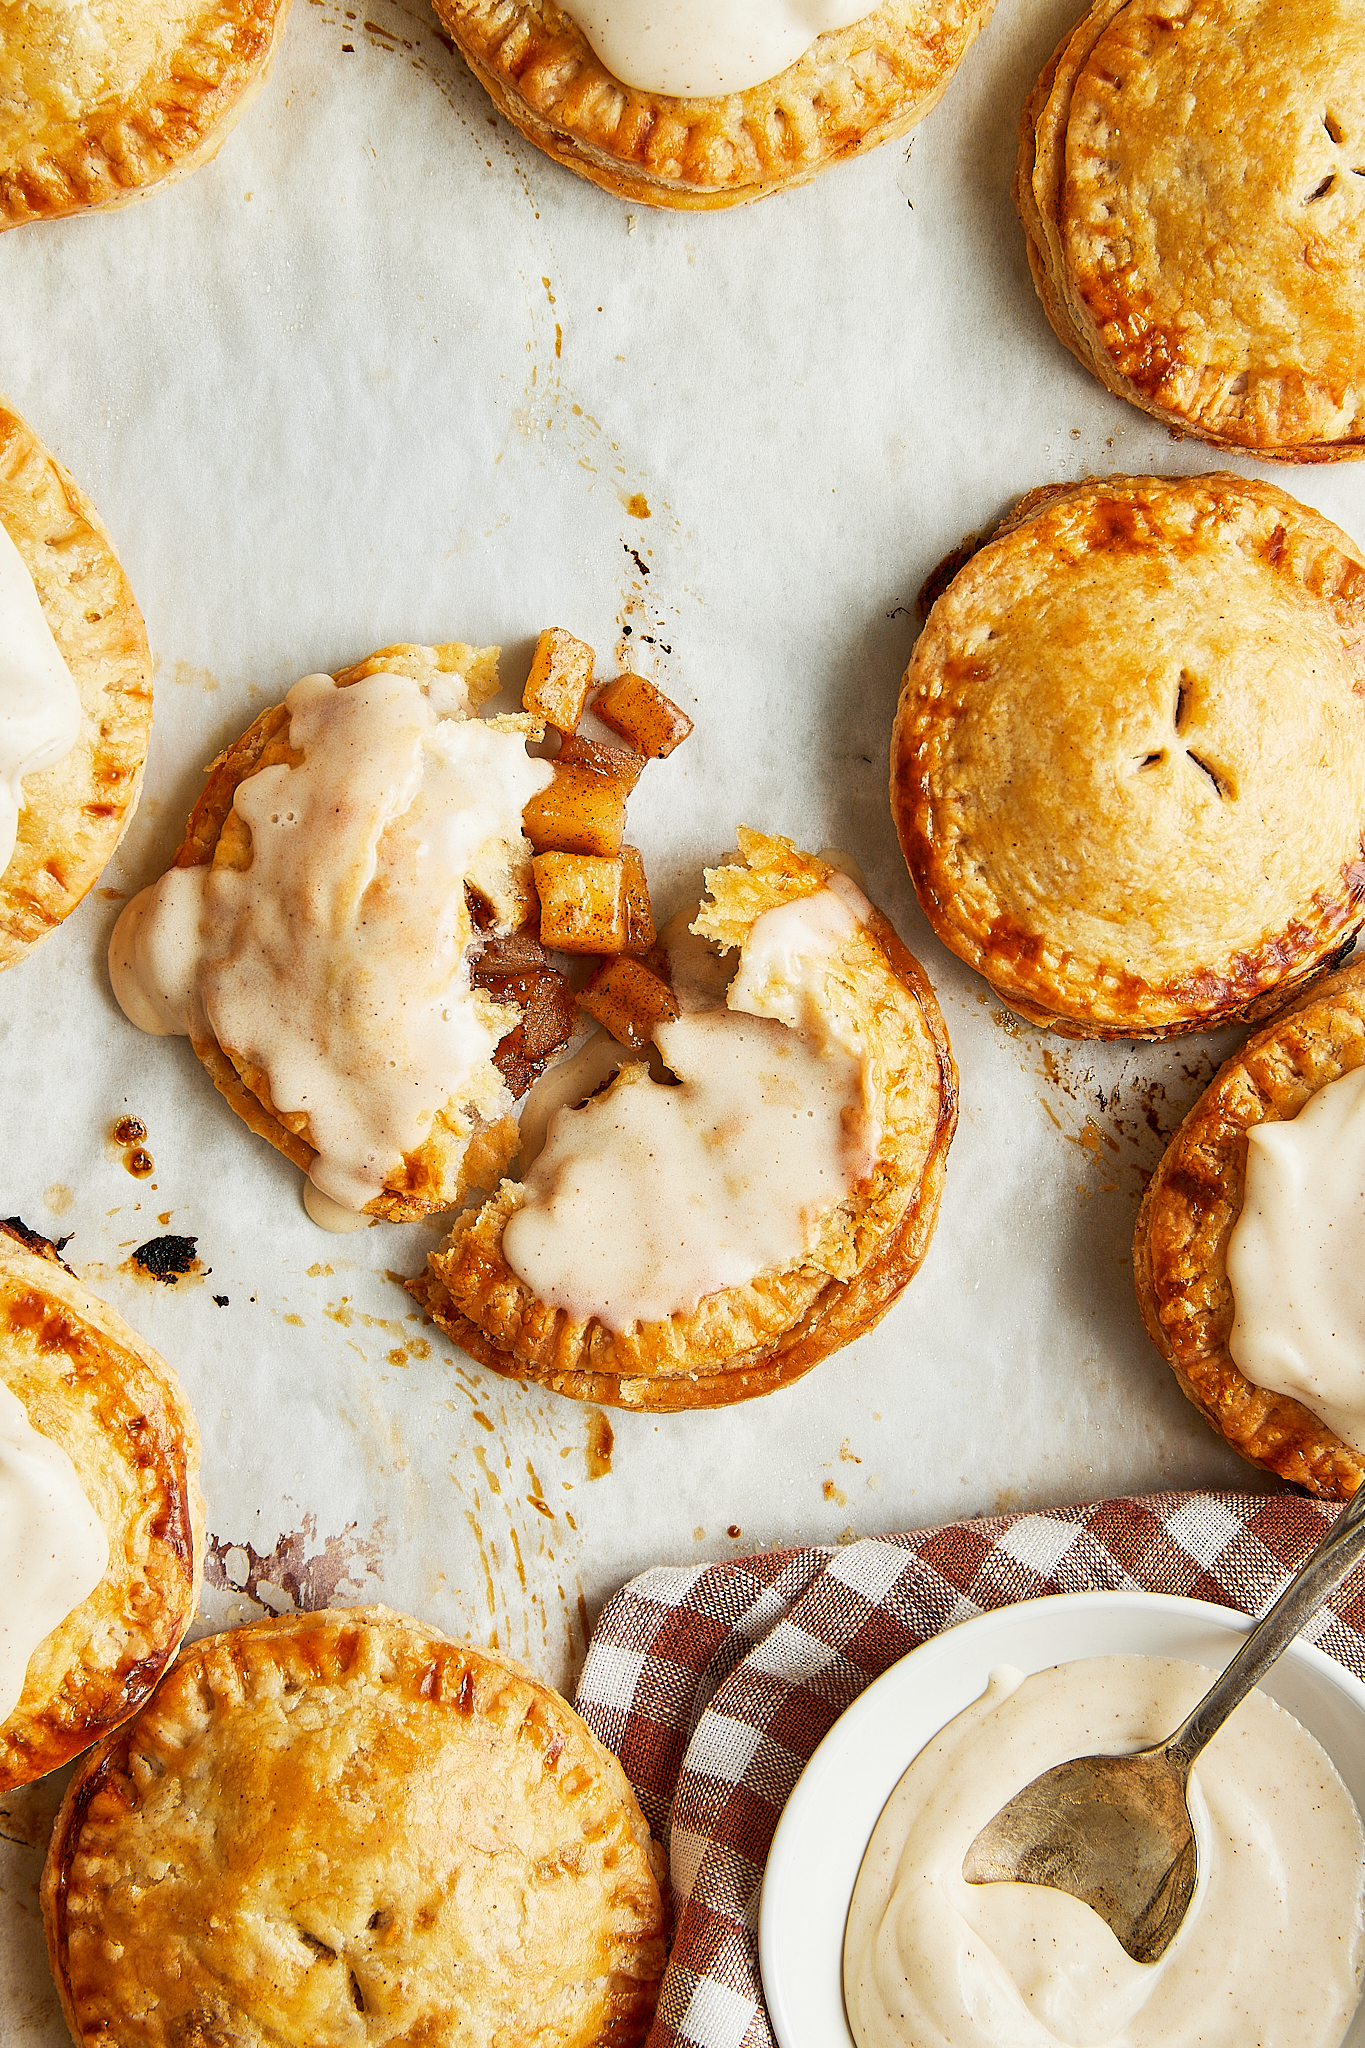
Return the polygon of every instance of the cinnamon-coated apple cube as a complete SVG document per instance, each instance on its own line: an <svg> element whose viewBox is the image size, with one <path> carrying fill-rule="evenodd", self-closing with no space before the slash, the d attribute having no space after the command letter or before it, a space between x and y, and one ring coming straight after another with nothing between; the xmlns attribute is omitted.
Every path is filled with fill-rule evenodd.
<svg viewBox="0 0 1365 2048"><path fill-rule="evenodd" d="M553 851L536 855L531 866L541 906L540 934L544 946L569 953L619 953L625 949L629 933L625 870L622 860Z"/></svg>
<svg viewBox="0 0 1365 2048"><path fill-rule="evenodd" d="M622 955L607 961L594 971L578 998L579 1006L621 1043L633 1049L649 1044L659 1023L676 1019L680 1012L677 1001L664 981L637 959Z"/></svg>
<svg viewBox="0 0 1365 2048"><path fill-rule="evenodd" d="M561 628L550 628L538 635L530 671L523 693L523 709L565 733L572 732L582 714L593 677L594 654L592 648Z"/></svg>
<svg viewBox="0 0 1365 2048"><path fill-rule="evenodd" d="M632 751L567 736L554 766L554 780L523 807L523 828L535 851L557 850L606 857L614 856L620 849L626 821L626 799L644 765L641 757Z"/></svg>
<svg viewBox="0 0 1365 2048"><path fill-rule="evenodd" d="M655 944L656 930L642 856L637 848L623 845L619 854L623 866L627 935L621 950L628 953L641 953Z"/></svg>
<svg viewBox="0 0 1365 2048"><path fill-rule="evenodd" d="M642 754L650 758L666 758L693 730L692 721L648 679L628 672L605 686L593 703L593 710L600 720L623 737Z"/></svg>

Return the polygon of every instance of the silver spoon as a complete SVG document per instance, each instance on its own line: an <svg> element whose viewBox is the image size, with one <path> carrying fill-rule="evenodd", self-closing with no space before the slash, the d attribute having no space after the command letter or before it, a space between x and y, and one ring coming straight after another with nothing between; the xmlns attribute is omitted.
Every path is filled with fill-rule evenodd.
<svg viewBox="0 0 1365 2048"><path fill-rule="evenodd" d="M1158 1961L1182 1923L1195 1887L1197 1853L1185 1794L1192 1763L1224 1722L1365 1551L1365 1487L1362 1482L1341 1515L1191 1714L1165 1743L1127 1756L1089 1756L1062 1763L1031 1781L991 1819L970 1844L962 1873L970 1884L1010 1881L1038 1884L1069 1893L1094 1909L1106 1921L1128 1954L1141 1964Z"/></svg>

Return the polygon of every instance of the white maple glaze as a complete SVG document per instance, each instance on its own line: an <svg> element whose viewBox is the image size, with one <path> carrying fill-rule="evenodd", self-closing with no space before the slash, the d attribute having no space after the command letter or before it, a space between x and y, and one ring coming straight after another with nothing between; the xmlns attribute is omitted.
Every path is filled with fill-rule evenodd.
<svg viewBox="0 0 1365 2048"><path fill-rule="evenodd" d="M23 799L22 778L58 763L73 746L80 730L81 712L76 685L51 632L28 569L6 529L0 523L0 873L7 866L13 852Z"/></svg>
<svg viewBox="0 0 1365 2048"><path fill-rule="evenodd" d="M856 1044L842 1042L814 1000L822 969L859 922L845 895L828 888L756 919L725 993L708 984L706 948L695 962L669 948L684 1014L658 1027L654 1041L677 1086L655 1082L643 1061L628 1063L612 1086L577 1109L558 1108L525 1180L525 1199L504 1227L502 1255L541 1300L617 1329L692 1309L704 1296L796 1263L810 1249L828 1212L872 1169L879 1133L866 1104L864 1064Z"/></svg>
<svg viewBox="0 0 1365 2048"><path fill-rule="evenodd" d="M582 29L606 68L619 80L646 92L693 99L740 91L774 77L797 60L822 33L850 25L871 11L866 0L573 0L567 10Z"/></svg>
<svg viewBox="0 0 1365 2048"><path fill-rule="evenodd" d="M1234 1361L1255 1385L1299 1399L1356 1450L1365 1450L1365 1079L1365 1069L1358 1069L1317 1090L1294 1119L1250 1127L1243 1204L1227 1246L1227 1269L1234 1296L1234 1319L1228 1345Z"/></svg>
<svg viewBox="0 0 1365 2048"><path fill-rule="evenodd" d="M1299 1724L1258 1691L1248 1696L1196 1763L1191 1803L1201 1866L1195 1897L1175 1941L1156 1965L1133 1963L1099 1915L1066 1894L1035 1885L968 1885L960 1871L966 1849L985 1822L1034 1776L1071 1756L1128 1750L1170 1734L1206 1690L1213 1673L1171 1659L1125 1656L1083 1660L1028 1677L1007 1669L914 1760L881 1813L857 1880L846 1934L844 1984L850 2026L859 2048L1130 2048L1338 2048L1358 2001L1365 1956L1365 1844L1355 1806L1326 1754Z"/></svg>
<svg viewBox="0 0 1365 2048"><path fill-rule="evenodd" d="M237 785L232 808L250 831L251 862L243 870L222 862L171 871L124 909L110 943L110 972L115 994L130 1019L145 1030L206 1035L263 1069L276 1110L307 1113L309 1138L318 1154L309 1178L332 1201L356 1212L374 1197L449 1099L493 1110L506 1099L489 1057L518 1014L470 988L465 954L473 934L465 893L466 879L496 890L512 849L521 847L521 807L553 777L550 764L528 758L522 734L466 716L459 695L443 678L444 698L403 676L376 674L340 689L328 675L306 676L288 694L290 744L304 759L267 766Z"/></svg>
<svg viewBox="0 0 1365 2048"><path fill-rule="evenodd" d="M8 1718L19 1700L29 1659L41 1643L99 1584L109 1563L107 1535L82 1488L70 1459L59 1445L32 1427L24 1403L0 1380L0 1723Z"/></svg>

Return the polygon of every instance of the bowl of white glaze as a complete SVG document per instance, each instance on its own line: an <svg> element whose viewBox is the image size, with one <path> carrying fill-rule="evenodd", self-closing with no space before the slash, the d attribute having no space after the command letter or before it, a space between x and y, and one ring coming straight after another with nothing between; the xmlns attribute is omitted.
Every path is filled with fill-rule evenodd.
<svg viewBox="0 0 1365 2048"><path fill-rule="evenodd" d="M882 1808L912 1759L949 1721L981 1695L995 1667L1010 1664L1027 1675L1081 1658L1133 1653L1166 1657L1222 1669L1253 1625L1248 1616L1204 1602L1129 1591L1098 1591L1042 1598L989 1612L931 1639L876 1679L835 1724L811 1757L787 1804L769 1849L760 1907L759 1954L765 2000L780 2048L854 2048L842 2001L842 1953L848 1908L863 1856ZM1298 1640L1268 1674L1260 1689L1297 1718L1327 1752L1365 1818L1365 1686L1325 1653ZM1365 2048L1365 2007L1361 2002L1341 2048Z"/></svg>

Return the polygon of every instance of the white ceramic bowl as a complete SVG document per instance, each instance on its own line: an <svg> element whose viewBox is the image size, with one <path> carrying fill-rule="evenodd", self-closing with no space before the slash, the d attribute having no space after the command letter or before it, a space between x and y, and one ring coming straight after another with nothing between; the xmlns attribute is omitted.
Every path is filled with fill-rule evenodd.
<svg viewBox="0 0 1365 2048"><path fill-rule="evenodd" d="M811 1757L785 1809L771 1846L762 1889L759 1948L764 1994L781 2048L853 2048L842 1998L842 1949L848 1906L866 1845L884 1804L911 1759L943 1726L983 1691L993 1668L1007 1663L1029 1674L1073 1659L1120 1653L1156 1654L1223 1668L1252 1624L1244 1615L1202 1602L1126 1591L1099 1591L1034 1600L987 1613L932 1639L881 1675L841 1717ZM1332 1658L1298 1641L1270 1672L1262 1688L1307 1727L1329 1755L1365 1815L1365 1687ZM1361 2003L1342 2048L1365 2048L1365 2007Z"/></svg>

